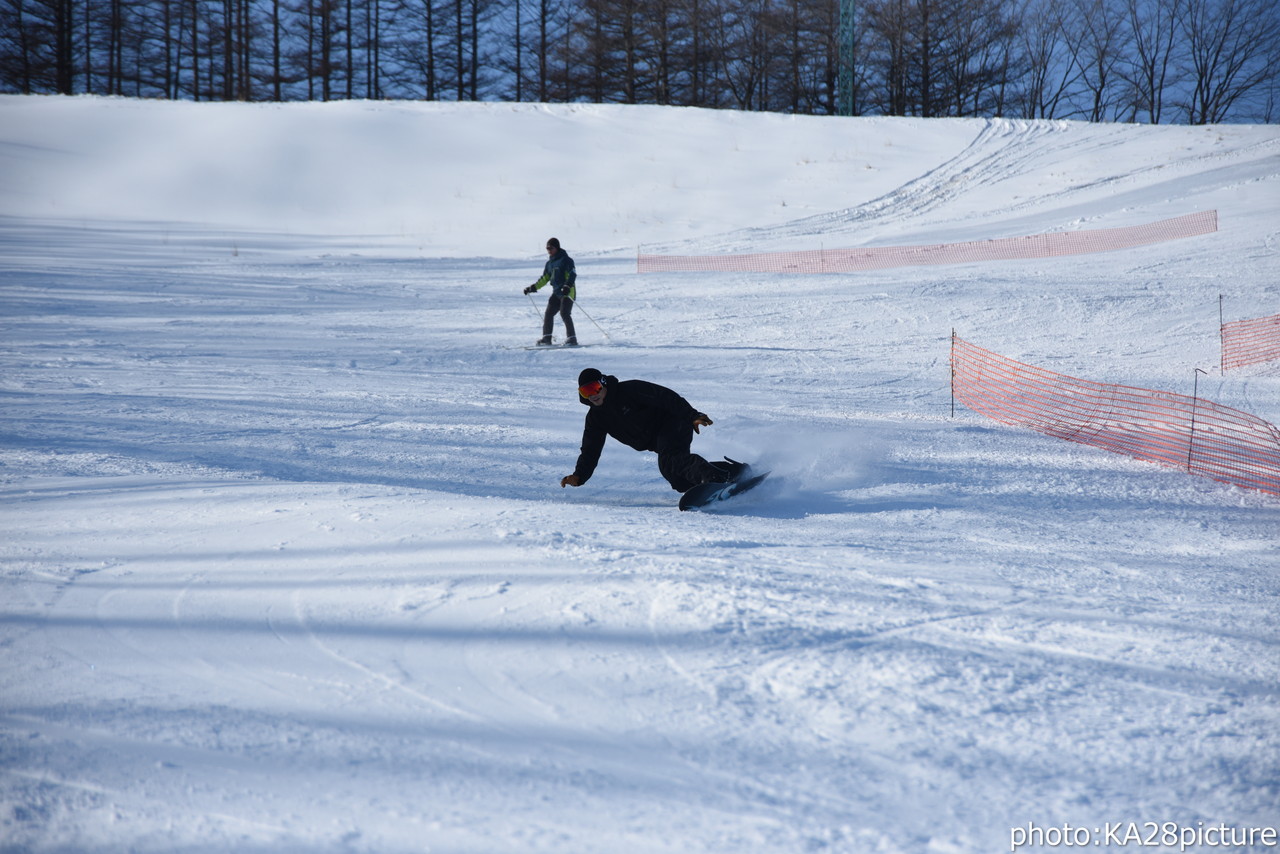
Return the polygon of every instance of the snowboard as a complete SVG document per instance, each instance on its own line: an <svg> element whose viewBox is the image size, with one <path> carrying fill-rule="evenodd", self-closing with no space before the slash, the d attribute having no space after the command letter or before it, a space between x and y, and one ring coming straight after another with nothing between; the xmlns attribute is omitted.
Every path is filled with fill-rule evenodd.
<svg viewBox="0 0 1280 854"><path fill-rule="evenodd" d="M701 508L730 498L752 489L768 477L769 471L754 475L748 467L745 477L731 483L707 483L696 486L682 494L679 503L679 509L683 511Z"/></svg>

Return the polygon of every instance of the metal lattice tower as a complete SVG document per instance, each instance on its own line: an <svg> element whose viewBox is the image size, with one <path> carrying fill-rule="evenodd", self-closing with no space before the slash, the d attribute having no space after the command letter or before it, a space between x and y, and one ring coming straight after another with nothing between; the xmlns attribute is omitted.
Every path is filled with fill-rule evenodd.
<svg viewBox="0 0 1280 854"><path fill-rule="evenodd" d="M839 116L853 116L853 85L855 0L839 0L837 102L837 109Z"/></svg>

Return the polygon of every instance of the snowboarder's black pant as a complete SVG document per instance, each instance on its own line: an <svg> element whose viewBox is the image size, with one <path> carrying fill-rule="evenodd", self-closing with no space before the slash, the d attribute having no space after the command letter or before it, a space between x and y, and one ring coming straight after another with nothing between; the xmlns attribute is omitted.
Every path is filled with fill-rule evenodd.
<svg viewBox="0 0 1280 854"><path fill-rule="evenodd" d="M564 324L567 338L576 338L574 326L571 315L574 300L567 296L561 296L553 294L549 297L544 316L542 333L544 340L550 341L555 315L559 314Z"/></svg>
<svg viewBox="0 0 1280 854"><path fill-rule="evenodd" d="M724 474L702 457L690 451L693 434L693 425L691 420L686 423L679 419L671 419L663 426L657 437L655 449L658 455L659 471L675 490L682 493L699 484L721 478Z"/></svg>

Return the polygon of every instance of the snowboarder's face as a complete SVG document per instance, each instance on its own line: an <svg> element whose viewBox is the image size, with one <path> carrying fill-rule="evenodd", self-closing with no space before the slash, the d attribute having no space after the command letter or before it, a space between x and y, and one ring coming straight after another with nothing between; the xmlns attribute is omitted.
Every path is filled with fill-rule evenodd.
<svg viewBox="0 0 1280 854"><path fill-rule="evenodd" d="M580 387L579 391L582 397L594 406L598 406L602 405L607 393L607 387L601 382L593 382Z"/></svg>

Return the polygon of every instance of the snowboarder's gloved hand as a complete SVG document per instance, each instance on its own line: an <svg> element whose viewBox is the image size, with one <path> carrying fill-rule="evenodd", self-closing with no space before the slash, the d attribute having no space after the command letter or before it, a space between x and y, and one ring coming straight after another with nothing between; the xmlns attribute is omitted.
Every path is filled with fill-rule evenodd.
<svg viewBox="0 0 1280 854"><path fill-rule="evenodd" d="M583 485L579 477L573 474L563 477L560 483L561 487L570 486L577 487Z"/></svg>
<svg viewBox="0 0 1280 854"><path fill-rule="evenodd" d="M523 290L523 293L526 295L533 293L536 289L532 284Z"/></svg>
<svg viewBox="0 0 1280 854"><path fill-rule="evenodd" d="M700 427L712 426L713 422L709 417L702 413L698 413L693 420L693 428L695 433L700 433Z"/></svg>

